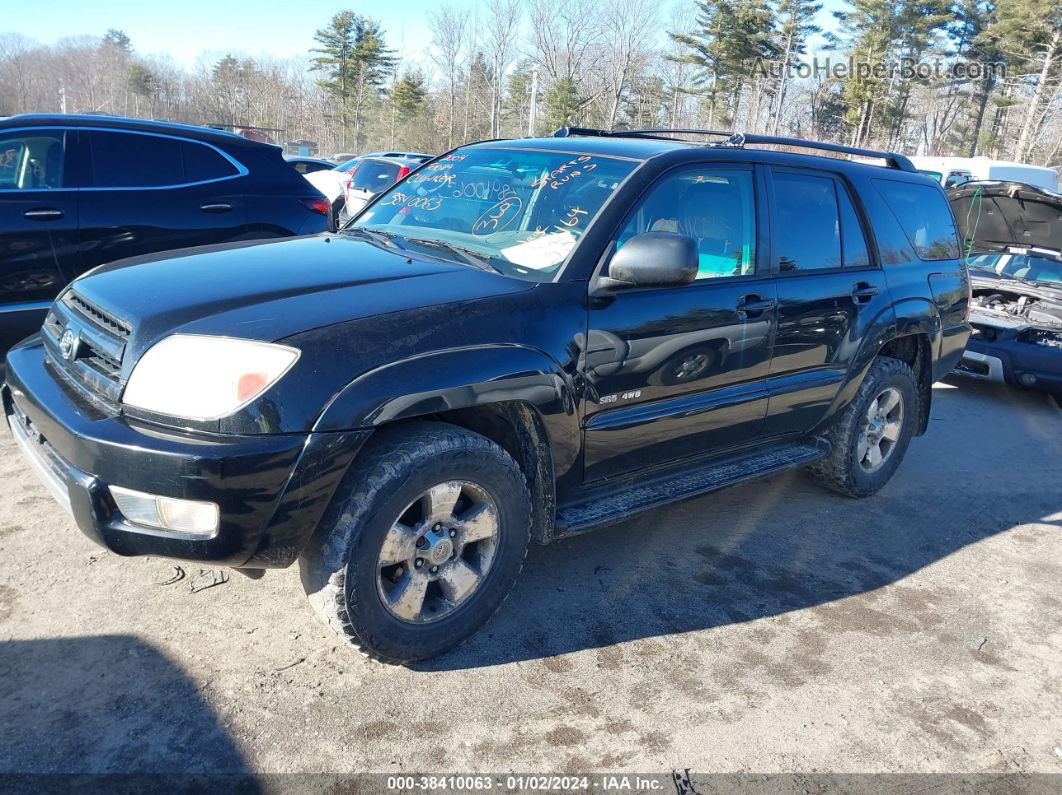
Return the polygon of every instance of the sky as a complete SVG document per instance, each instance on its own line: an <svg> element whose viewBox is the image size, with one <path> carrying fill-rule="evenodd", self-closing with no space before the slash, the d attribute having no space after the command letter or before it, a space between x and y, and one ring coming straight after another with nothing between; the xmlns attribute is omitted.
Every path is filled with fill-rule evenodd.
<svg viewBox="0 0 1062 795"><path fill-rule="evenodd" d="M432 36L427 13L440 5L439 0L315 0L179 0L175 2L134 0L0 0L0 7L19 5L18 13L0 13L0 33L16 32L43 44L53 44L62 38L83 35L101 36L108 28L122 29L131 39L134 47L141 55L168 55L179 64L192 69L203 57L210 63L228 53L284 59L305 56L314 45L313 32L325 25L334 13L348 8L382 23L389 44L405 60L417 62L430 69L430 60L426 55ZM826 8L819 14L821 27L833 27L828 10L840 6L843 0L826 0ZM449 0L453 5L474 8L480 4L474 0ZM660 16L666 25L669 15L667 8Z"/></svg>

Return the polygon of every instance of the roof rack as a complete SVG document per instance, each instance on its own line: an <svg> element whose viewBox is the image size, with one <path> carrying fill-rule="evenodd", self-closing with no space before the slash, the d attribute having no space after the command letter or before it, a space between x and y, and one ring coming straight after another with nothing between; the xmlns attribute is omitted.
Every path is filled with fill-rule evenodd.
<svg viewBox="0 0 1062 795"><path fill-rule="evenodd" d="M749 144L770 144L822 150L866 157L883 159L891 167L901 170L912 172L918 171L906 156L897 153L874 150L844 145L798 138L739 133L732 136L725 145L736 146L740 147Z"/></svg>
<svg viewBox="0 0 1062 795"><path fill-rule="evenodd" d="M690 134L720 136L725 136L727 140L708 144L713 146L742 147L748 144L772 144L819 150L882 159L890 167L909 172L917 172L916 168L906 156L900 154L844 145L798 138L727 132L718 130L687 128L667 128L632 130L609 130L575 127L565 127L556 131L553 137L586 136L629 137L639 137L670 140L674 134Z"/></svg>

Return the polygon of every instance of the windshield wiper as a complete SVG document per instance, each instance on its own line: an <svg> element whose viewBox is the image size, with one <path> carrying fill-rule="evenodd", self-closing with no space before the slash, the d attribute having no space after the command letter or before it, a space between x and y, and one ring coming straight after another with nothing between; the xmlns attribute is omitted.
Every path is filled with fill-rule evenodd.
<svg viewBox="0 0 1062 795"><path fill-rule="evenodd" d="M402 248L401 244L396 241L402 237L396 233L377 230L372 230L361 227L346 227L340 231L343 234L355 234L360 235L381 244Z"/></svg>
<svg viewBox="0 0 1062 795"><path fill-rule="evenodd" d="M412 243L433 247L442 248L458 255L469 264L481 269L499 273L503 273L477 251L444 240L421 238L412 238L406 237L406 241Z"/></svg>

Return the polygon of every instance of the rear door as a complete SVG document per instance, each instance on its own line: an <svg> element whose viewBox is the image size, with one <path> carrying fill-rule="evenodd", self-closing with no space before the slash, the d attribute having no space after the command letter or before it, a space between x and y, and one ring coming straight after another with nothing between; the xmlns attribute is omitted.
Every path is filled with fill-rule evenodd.
<svg viewBox="0 0 1062 795"><path fill-rule="evenodd" d="M871 321L891 303L881 266L871 256L865 218L845 180L831 172L774 167L769 179L773 268L777 276L778 304L778 325L767 384L770 397L765 429L765 436L807 432L821 420L836 395Z"/></svg>
<svg viewBox="0 0 1062 795"><path fill-rule="evenodd" d="M678 232L697 240L701 265L696 280L687 286L619 290L604 298L591 298L583 370L591 394L584 408L585 480L589 482L688 457L697 457L750 443L761 435L767 404L766 384L775 319L775 290L764 253L761 178L753 167L710 164L677 168L665 175L643 196L617 236L616 247L644 232Z"/></svg>
<svg viewBox="0 0 1062 795"><path fill-rule="evenodd" d="M244 197L240 196L238 178L247 172L241 164L210 144L172 136L128 131L94 129L81 131L82 151L88 165L89 180L85 188L80 227L83 269L103 263L166 250L221 243L243 238L247 229Z"/></svg>
<svg viewBox="0 0 1062 795"><path fill-rule="evenodd" d="M66 167L67 140L76 134L58 128L0 131L0 338L0 345L5 346L39 328L45 310L57 293L80 268L77 240L78 194Z"/></svg>

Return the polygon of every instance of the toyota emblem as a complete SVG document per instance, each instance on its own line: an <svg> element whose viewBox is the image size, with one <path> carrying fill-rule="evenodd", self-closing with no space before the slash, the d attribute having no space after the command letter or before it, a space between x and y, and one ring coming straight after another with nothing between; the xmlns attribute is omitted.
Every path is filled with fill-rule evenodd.
<svg viewBox="0 0 1062 795"><path fill-rule="evenodd" d="M78 336L68 328L64 332L59 342L59 349L63 358L67 360L72 360L76 354L79 341Z"/></svg>

